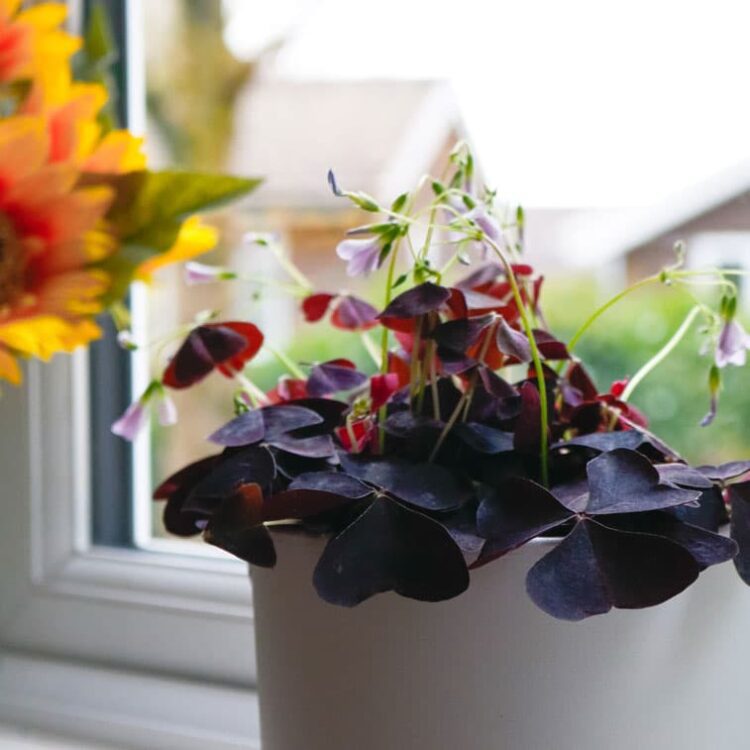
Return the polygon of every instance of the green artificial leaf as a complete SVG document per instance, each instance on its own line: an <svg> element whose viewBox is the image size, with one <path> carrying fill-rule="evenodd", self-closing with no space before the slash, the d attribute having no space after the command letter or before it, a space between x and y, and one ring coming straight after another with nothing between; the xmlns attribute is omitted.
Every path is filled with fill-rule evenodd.
<svg viewBox="0 0 750 750"><path fill-rule="evenodd" d="M116 188L117 200L106 216L121 244L117 252L97 265L112 276L112 285L105 300L110 304L123 298L137 268L146 261L168 250L174 245L183 221L191 215L223 205L248 193L260 184L261 179L173 171L155 172L144 171L120 175L86 175L82 183L88 185L108 185Z"/></svg>
<svg viewBox="0 0 750 750"><path fill-rule="evenodd" d="M132 173L117 181L119 200L110 211L108 217L123 242L152 250L154 254L168 249L174 242L182 222L190 215L218 207L250 192L260 184L261 179L174 171Z"/></svg>

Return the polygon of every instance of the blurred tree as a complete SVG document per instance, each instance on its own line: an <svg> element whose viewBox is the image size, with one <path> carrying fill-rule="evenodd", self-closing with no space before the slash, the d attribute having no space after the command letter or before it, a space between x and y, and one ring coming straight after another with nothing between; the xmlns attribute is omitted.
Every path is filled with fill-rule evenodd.
<svg viewBox="0 0 750 750"><path fill-rule="evenodd" d="M234 106L239 94L252 77L257 63L240 61L231 54L224 40L225 19L221 0L177 0L174 22L160 52L161 64L149 72L147 83L147 102L148 112L169 150L170 161L182 168L199 168L205 170L219 170L224 168L228 146L232 135Z"/></svg>

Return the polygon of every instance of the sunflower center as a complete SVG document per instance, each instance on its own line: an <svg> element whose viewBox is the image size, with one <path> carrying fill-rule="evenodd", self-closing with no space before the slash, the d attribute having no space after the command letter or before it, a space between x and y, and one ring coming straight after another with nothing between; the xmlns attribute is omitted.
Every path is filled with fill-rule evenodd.
<svg viewBox="0 0 750 750"><path fill-rule="evenodd" d="M16 301L22 294L24 289L25 273L26 266L24 248L17 235L13 224L8 216L0 211L0 310Z"/></svg>

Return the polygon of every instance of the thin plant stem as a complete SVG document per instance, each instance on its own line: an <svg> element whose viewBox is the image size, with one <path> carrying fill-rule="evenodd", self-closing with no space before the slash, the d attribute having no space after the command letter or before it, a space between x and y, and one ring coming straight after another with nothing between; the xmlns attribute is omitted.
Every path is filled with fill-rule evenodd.
<svg viewBox="0 0 750 750"><path fill-rule="evenodd" d="M700 306L695 306L688 314L680 326L662 348L647 362L643 365L628 383L622 394L620 401L626 402L641 382L660 364L667 358L684 337L687 333L695 319L702 309Z"/></svg>
<svg viewBox="0 0 750 750"><path fill-rule="evenodd" d="M430 359L429 365L430 369L430 382L433 405L433 416L436 421L441 421L441 410L440 406L438 386L436 364L436 357L434 351L433 355Z"/></svg>
<svg viewBox="0 0 750 750"><path fill-rule="evenodd" d="M575 347L583 335L593 323L597 321L599 317L625 297L634 291L647 285L661 280L660 274L655 274L645 278L628 287L613 297L591 314L570 339L568 343L568 351L572 352Z"/></svg>
<svg viewBox="0 0 750 750"><path fill-rule="evenodd" d="M524 331L529 341L533 363L535 369L540 401L540 424L541 428L540 447L540 473L543 486L549 486L548 449L548 403L546 385L540 354L529 318L512 265L498 244L493 240L485 235L484 240L494 251L503 265L518 309Z"/></svg>
<svg viewBox="0 0 750 750"><path fill-rule="evenodd" d="M278 350L266 343L264 347L269 352L287 369L290 374L299 379L304 379L306 378L305 374L298 365L291 360L286 354Z"/></svg>
<svg viewBox="0 0 750 750"><path fill-rule="evenodd" d="M363 331L359 334L364 348L372 360L376 368L380 370L382 366L382 356L376 344L366 332Z"/></svg>
<svg viewBox="0 0 750 750"><path fill-rule="evenodd" d="M253 406L257 408L260 405L267 405L270 403L268 398L265 393L240 371L236 370L232 373L234 378L240 384L250 399Z"/></svg>
<svg viewBox="0 0 750 750"><path fill-rule="evenodd" d="M446 438L450 431L458 420L470 393L474 389L467 389L461 396L437 440L435 445L429 456L428 462L433 462L436 457Z"/></svg>

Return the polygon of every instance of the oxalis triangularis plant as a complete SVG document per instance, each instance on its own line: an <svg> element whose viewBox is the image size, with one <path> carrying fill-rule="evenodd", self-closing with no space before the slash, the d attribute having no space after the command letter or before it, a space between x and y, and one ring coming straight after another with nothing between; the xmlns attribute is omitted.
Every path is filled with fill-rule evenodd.
<svg viewBox="0 0 750 750"><path fill-rule="evenodd" d="M743 364L750 340L736 319L736 269L687 270L679 247L675 264L623 291L591 315L566 345L547 330L541 308L542 279L522 257L522 212L497 214L492 191L476 189L471 154L463 144L454 151L443 179L424 178L417 189L384 206L366 194L341 189L329 173L332 192L372 215L373 221L351 231L335 250L353 276L384 271L384 293L377 306L348 293L312 292L306 279L271 240L257 240L275 251L290 275L289 289L300 296L302 313L309 323L331 325L365 338L375 363L372 373L361 372L346 358L302 366L270 348L289 371L268 394L253 382L252 358L265 346L262 332L251 322L203 319L190 329L164 370L113 429L131 439L153 402L163 421L174 421L167 390L188 388L216 371L235 381L234 417L208 437L216 451L167 478L153 494L164 506L165 528L181 537L202 533L205 540L256 566L273 567L276 561L273 535L296 532L328 537L311 579L322 600L350 607L386 590L427 602L458 597L469 585L471 572L538 538L547 540L525 580L528 594L541 609L555 617L574 621L618 608L641 608L661 603L689 587L708 566L733 560L741 577L750 583L750 482L742 481L750 462L692 467L647 428L646 417L629 403L634 389L675 347L699 318L710 349L708 425L716 412L722 367ZM590 325L630 291L651 284L668 285L694 297L695 306L671 339L633 378L600 392L575 354L575 347ZM233 270L192 263L187 268L188 282L244 281ZM695 284L716 286L718 302L715 309L692 294ZM448 260L437 267L436 249ZM407 257L409 272L396 276ZM728 522L731 536L719 533Z"/></svg>

